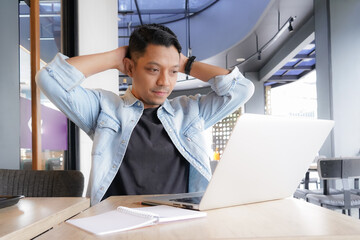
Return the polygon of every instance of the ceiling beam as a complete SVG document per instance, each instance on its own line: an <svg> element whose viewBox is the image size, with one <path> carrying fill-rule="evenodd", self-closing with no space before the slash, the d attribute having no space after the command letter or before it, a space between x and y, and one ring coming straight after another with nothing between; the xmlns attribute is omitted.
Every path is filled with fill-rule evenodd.
<svg viewBox="0 0 360 240"><path fill-rule="evenodd" d="M296 55L292 58L301 59L314 59L316 58L316 54L308 55L310 54L298 54Z"/></svg>
<svg viewBox="0 0 360 240"><path fill-rule="evenodd" d="M280 75L276 75L274 76L273 76L266 81L267 82L276 82L283 81L290 82L295 81L299 79L298 75L286 75L282 76Z"/></svg>
<svg viewBox="0 0 360 240"><path fill-rule="evenodd" d="M297 67L291 66L284 66L279 70L311 70L315 69L311 66L295 66Z"/></svg>
<svg viewBox="0 0 360 240"><path fill-rule="evenodd" d="M137 0L134 0L135 2L136 7L139 19L141 25L143 25L142 17L141 14L138 4Z"/></svg>
<svg viewBox="0 0 360 240"><path fill-rule="evenodd" d="M143 9L141 10L141 14L183 14L185 15L187 13L191 14L200 12L206 9L214 4L220 0L215 0L213 1L209 1L203 5L195 8L189 8L188 11L184 8L168 9L162 9L158 8L152 9ZM122 11L118 11L119 14L133 14L137 15L139 14L136 10L130 9L129 9Z"/></svg>
<svg viewBox="0 0 360 240"><path fill-rule="evenodd" d="M180 14L186 14L186 10L184 9L142 9L141 12L141 14ZM120 10L122 11L118 11L118 14L127 15L125 14L137 15L139 15L138 14L137 10ZM195 13L200 10L198 9L200 8L191 8L190 10L189 8L189 13Z"/></svg>
<svg viewBox="0 0 360 240"><path fill-rule="evenodd" d="M310 68L306 70L304 70L301 74L295 75L284 75L286 74L278 75L274 75L269 78L266 82L272 81L283 80L297 80L299 79L314 69L315 69L315 66Z"/></svg>
<svg viewBox="0 0 360 240"><path fill-rule="evenodd" d="M173 22L181 20L185 18L188 12L188 17L192 17L198 14L207 9L215 4L221 0L212 0L214 1L209 1L203 5L196 8L189 8L188 11L184 8L185 9L141 9L141 13L140 14L137 10L131 9L122 11L118 11L118 14L125 16L128 15L139 15L139 17L142 15L153 15L157 14L159 15L163 14L167 17L153 18L150 23L157 23L164 24ZM138 22L132 22L132 27L136 27L140 25L139 24ZM118 29L121 29L128 28L128 26L119 26Z"/></svg>

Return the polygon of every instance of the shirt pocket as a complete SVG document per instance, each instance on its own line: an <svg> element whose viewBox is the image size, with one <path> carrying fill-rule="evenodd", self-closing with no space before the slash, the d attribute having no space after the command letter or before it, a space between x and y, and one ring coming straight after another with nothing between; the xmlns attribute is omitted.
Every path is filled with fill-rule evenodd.
<svg viewBox="0 0 360 240"><path fill-rule="evenodd" d="M204 127L204 121L200 118L196 118L184 129L183 134L184 138L184 143L187 147L190 152L190 153L195 154L198 156L208 155L207 150L206 152L207 146L204 145L206 141L206 139L204 139L204 133L203 135Z"/></svg>
<svg viewBox="0 0 360 240"><path fill-rule="evenodd" d="M94 136L92 155L100 155L105 151L110 151L116 146L114 146L116 142L115 140L121 130L121 124L116 121L105 113L101 112L98 118Z"/></svg>

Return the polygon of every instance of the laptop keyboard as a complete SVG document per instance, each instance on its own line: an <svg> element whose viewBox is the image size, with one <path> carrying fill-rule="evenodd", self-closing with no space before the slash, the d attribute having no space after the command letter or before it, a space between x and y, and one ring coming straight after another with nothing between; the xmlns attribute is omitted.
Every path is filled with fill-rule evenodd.
<svg viewBox="0 0 360 240"><path fill-rule="evenodd" d="M179 202L189 203L194 204L199 204L202 198L202 196L197 196L199 197L190 197L182 198L174 199L170 199L170 201Z"/></svg>

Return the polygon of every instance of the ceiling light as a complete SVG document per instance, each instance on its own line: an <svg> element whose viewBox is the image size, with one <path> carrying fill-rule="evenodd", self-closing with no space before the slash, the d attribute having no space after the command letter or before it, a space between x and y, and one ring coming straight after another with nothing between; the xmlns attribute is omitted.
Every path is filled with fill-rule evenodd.
<svg viewBox="0 0 360 240"><path fill-rule="evenodd" d="M245 58L237 58L236 60L237 62L241 62L245 61Z"/></svg>

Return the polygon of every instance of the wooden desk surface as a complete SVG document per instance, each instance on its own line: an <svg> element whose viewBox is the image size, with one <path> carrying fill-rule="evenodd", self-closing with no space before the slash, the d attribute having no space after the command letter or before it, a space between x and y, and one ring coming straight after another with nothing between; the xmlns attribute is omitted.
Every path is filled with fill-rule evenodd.
<svg viewBox="0 0 360 240"><path fill-rule="evenodd" d="M26 198L22 199L15 205L0 209L0 239L31 239L60 223L72 217L90 206L90 202L88 198L70 197L65 198Z"/></svg>
<svg viewBox="0 0 360 240"><path fill-rule="evenodd" d="M154 239L258 239L342 239L360 239L360 220L326 209L311 204L301 200L289 198L287 199L259 203L207 211L208 216L203 218L167 223L119 233L105 235L101 237L83 231L67 223L63 223L53 229L38 237L37 239ZM129 196L127 197L111 197L79 214L75 218L90 216L112 210L119 206L138 207L143 196Z"/></svg>

